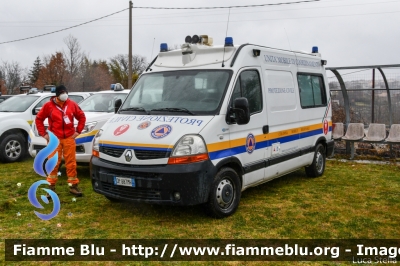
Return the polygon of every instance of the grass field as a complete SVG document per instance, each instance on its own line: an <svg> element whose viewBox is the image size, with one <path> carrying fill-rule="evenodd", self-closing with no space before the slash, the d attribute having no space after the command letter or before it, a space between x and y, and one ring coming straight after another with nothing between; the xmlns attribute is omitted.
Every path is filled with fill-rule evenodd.
<svg viewBox="0 0 400 266"><path fill-rule="evenodd" d="M239 209L233 216L218 220L210 218L205 215L201 206L187 207L176 207L131 203L112 203L102 196L93 192L89 177L89 167L79 166L78 171L84 196L73 201L73 196L69 194L64 167L57 186L57 192L61 201L61 209L58 216L49 221L42 221L34 215L35 208L30 204L26 193L33 182L43 179L32 169L33 159L29 159L23 162L0 165L0 264L5 264L4 251L5 239L151 239L385 239L400 239L400 167L394 164L388 165L359 164L351 162L328 161L325 173L322 177L313 179L306 177L304 169L243 192ZM152 262L122 262L118 263L104 262L46 262L36 263L28 262L10 263L6 265L103 265L163 265L172 263ZM264 262L173 262L178 265L264 265ZM321 262L299 262L295 265L321 265ZM294 262L270 262L269 265L292 265ZM52 207L48 206L43 210L36 210L43 213L50 212ZM324 262L325 265L338 265L338 262Z"/></svg>

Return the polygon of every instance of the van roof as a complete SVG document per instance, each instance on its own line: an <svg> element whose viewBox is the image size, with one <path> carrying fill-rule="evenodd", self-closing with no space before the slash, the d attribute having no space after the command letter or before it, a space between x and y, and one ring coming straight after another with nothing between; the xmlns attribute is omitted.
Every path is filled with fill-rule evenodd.
<svg viewBox="0 0 400 266"><path fill-rule="evenodd" d="M243 53L251 53L248 55L253 56L251 51L254 49L258 49L264 52L268 52L288 54L289 55L307 57L315 59L320 59L320 53L309 53L302 51L294 51L269 47L252 44L247 44L231 46L227 46L225 47L221 45L217 46L212 46L192 44L180 49L170 51L160 52L154 62L154 66L166 68L170 67L173 68L185 68L207 66L213 66L217 67L224 62L232 66L238 56Z"/></svg>

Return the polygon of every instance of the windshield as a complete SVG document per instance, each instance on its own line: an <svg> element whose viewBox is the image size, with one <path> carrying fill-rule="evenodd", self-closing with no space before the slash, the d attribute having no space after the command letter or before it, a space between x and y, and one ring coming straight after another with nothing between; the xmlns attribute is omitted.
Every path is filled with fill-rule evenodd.
<svg viewBox="0 0 400 266"><path fill-rule="evenodd" d="M83 101L79 103L79 105L84 112L114 112L114 102L118 99L124 100L128 94L126 93L97 93L87 98Z"/></svg>
<svg viewBox="0 0 400 266"><path fill-rule="evenodd" d="M232 72L228 70L183 70L181 71L176 71L148 74L142 75L133 88L123 105L119 110L121 112L129 112L153 114L154 113L184 112L193 115L216 114L222 102L223 97L229 82Z"/></svg>
<svg viewBox="0 0 400 266"><path fill-rule="evenodd" d="M23 112L27 110L39 97L40 96L27 95L22 96L12 97L1 103L0 108L0 112Z"/></svg>

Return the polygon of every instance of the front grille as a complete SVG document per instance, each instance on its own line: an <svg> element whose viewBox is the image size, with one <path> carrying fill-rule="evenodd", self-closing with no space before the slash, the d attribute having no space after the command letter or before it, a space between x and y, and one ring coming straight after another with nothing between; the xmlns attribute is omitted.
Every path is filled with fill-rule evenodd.
<svg viewBox="0 0 400 266"><path fill-rule="evenodd" d="M162 175L162 174L157 173L141 172L132 171L128 171L117 169L112 169L104 168L100 167L99 170L100 177L105 177L105 178L109 177L118 176L132 177L142 179L152 180L156 180L157 181L161 179Z"/></svg>
<svg viewBox="0 0 400 266"><path fill-rule="evenodd" d="M167 164L161 165L140 165L126 164L118 163L114 162L99 158L100 161L104 163L120 167L133 168L152 168L165 167L166 165Z"/></svg>
<svg viewBox="0 0 400 266"><path fill-rule="evenodd" d="M134 152L137 159L142 160L159 159L163 158L167 158L169 157L171 152L169 151L156 151L150 150L134 149ZM99 151L107 155L118 158L124 153L125 149L123 148L117 148L101 146Z"/></svg>
<svg viewBox="0 0 400 266"><path fill-rule="evenodd" d="M77 145L76 148L76 153L85 153L85 150L83 145Z"/></svg>
<svg viewBox="0 0 400 266"><path fill-rule="evenodd" d="M80 145L77 145L76 148L76 153L85 153L85 151L84 146ZM33 145L33 150L36 150L38 152L46 147L47 146L41 145Z"/></svg>
<svg viewBox="0 0 400 266"><path fill-rule="evenodd" d="M154 200L161 199L161 192L157 190L150 189L136 188L120 186L117 186L113 184L104 182L101 182L102 190L105 192L116 195L126 198L135 199L141 199Z"/></svg>
<svg viewBox="0 0 400 266"><path fill-rule="evenodd" d="M143 150L136 149L134 150L136 158L140 160L145 160L154 159L167 158L170 156L170 152L162 151Z"/></svg>
<svg viewBox="0 0 400 266"><path fill-rule="evenodd" d="M118 158L124 153L125 149L117 148L107 147L101 146L99 151L107 155Z"/></svg>
<svg viewBox="0 0 400 266"><path fill-rule="evenodd" d="M39 151L46 147L45 145L33 145L33 150Z"/></svg>

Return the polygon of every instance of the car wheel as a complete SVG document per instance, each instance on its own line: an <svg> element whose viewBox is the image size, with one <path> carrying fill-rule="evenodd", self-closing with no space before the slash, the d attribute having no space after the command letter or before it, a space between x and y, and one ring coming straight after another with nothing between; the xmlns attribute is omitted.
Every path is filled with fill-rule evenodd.
<svg viewBox="0 0 400 266"><path fill-rule="evenodd" d="M232 215L237 209L239 205L241 194L241 183L238 175L234 169L226 167L220 170L215 177L213 182L208 201L205 205L207 213L211 216L217 218L223 218Z"/></svg>
<svg viewBox="0 0 400 266"><path fill-rule="evenodd" d="M326 156L325 149L323 145L319 143L316 147L316 148L313 161L311 165L305 168L306 172L307 177L318 177L322 175L324 173L326 161Z"/></svg>
<svg viewBox="0 0 400 266"><path fill-rule="evenodd" d="M26 142L24 138L21 134L11 134L3 138L0 144L0 160L7 163L11 162L15 162L20 160L26 155L27 151Z"/></svg>

